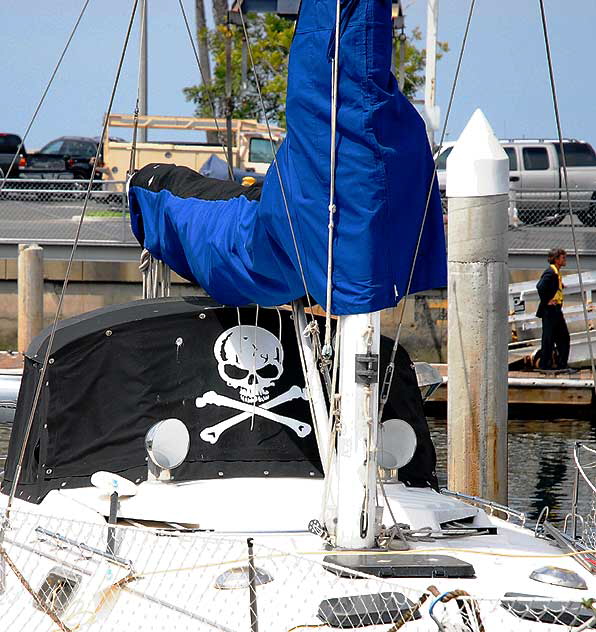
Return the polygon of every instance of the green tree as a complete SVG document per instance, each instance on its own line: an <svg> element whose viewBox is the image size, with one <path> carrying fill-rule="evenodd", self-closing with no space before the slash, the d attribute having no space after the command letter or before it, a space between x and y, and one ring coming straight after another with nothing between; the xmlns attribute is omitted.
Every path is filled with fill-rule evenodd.
<svg viewBox="0 0 596 632"><path fill-rule="evenodd" d="M263 120L263 114L259 99L255 76L250 67L248 51L244 44L243 30L239 27L229 27L221 25L208 34L209 46L214 63L213 77L209 85L192 86L183 89L187 99L197 104L196 115L206 117L213 116L212 101L215 107L215 113L219 118L226 115L226 80L225 41L227 37L232 37L232 69L233 117ZM287 72L289 52L294 30L294 22L277 16L271 13L261 14L249 14L245 17L250 49L257 73L265 110L272 122L285 125L285 98L287 86Z"/></svg>
<svg viewBox="0 0 596 632"><path fill-rule="evenodd" d="M264 121L263 113L258 96L257 86L244 40L242 28L220 25L206 35L215 70L209 84L188 87L183 90L187 99L196 103L196 116L213 117L212 101L217 117L226 117L226 80L225 41L227 37L232 37L232 68L233 118L248 118ZM294 21L282 18L272 13L260 14L250 13L245 18L250 46L266 113L271 122L285 126L285 103L289 52L294 30ZM420 30L415 28L406 42L404 94L411 99L415 97L418 91L424 84L425 50L417 48L416 43L423 39ZM438 43L438 59L449 50L447 43ZM396 69L400 59L396 56ZM395 54L399 55L397 47Z"/></svg>
<svg viewBox="0 0 596 632"><path fill-rule="evenodd" d="M405 53L404 57L405 77L403 92L408 99L412 99L416 98L418 92L424 85L425 79L424 74L426 63L426 49L417 48L416 43L422 41L422 35L419 28L415 26L405 43ZM441 59L444 53L449 52L449 47L447 42L437 42L437 60ZM399 47L395 45L394 49L396 74L398 74L399 62Z"/></svg>

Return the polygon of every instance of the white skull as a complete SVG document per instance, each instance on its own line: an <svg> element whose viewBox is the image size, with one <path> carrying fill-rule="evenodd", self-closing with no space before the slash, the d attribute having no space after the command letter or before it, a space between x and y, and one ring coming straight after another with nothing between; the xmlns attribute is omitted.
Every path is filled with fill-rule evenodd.
<svg viewBox="0 0 596 632"><path fill-rule="evenodd" d="M283 372L283 349L278 338L268 331L260 327L247 325L234 327L223 332L216 341L214 347L214 354L218 363L218 372L227 385L238 390L242 401L252 404L266 402L269 398L269 389L274 385Z"/></svg>

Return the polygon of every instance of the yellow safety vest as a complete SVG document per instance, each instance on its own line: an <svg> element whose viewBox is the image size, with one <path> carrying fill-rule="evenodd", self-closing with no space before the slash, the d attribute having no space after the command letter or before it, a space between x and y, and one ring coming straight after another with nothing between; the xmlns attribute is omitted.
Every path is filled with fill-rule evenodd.
<svg viewBox="0 0 596 632"><path fill-rule="evenodd" d="M558 289L552 300L555 304L562 305L563 303L563 285L562 276L557 268L554 264L551 264L550 267L558 276Z"/></svg>

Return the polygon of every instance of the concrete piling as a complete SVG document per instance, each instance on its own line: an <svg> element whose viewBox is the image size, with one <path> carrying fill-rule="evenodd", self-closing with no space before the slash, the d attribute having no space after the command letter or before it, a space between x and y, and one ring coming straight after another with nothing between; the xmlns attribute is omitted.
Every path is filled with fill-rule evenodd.
<svg viewBox="0 0 596 632"><path fill-rule="evenodd" d="M508 286L507 249L509 171L507 157L482 112L476 109L447 161L448 232L448 485L450 489L503 503L507 502L507 402Z"/></svg>
<svg viewBox="0 0 596 632"><path fill-rule="evenodd" d="M44 283L43 270L43 248L35 244L29 245L19 244L18 267L18 349L21 353L26 351L31 341L43 329L43 287Z"/></svg>

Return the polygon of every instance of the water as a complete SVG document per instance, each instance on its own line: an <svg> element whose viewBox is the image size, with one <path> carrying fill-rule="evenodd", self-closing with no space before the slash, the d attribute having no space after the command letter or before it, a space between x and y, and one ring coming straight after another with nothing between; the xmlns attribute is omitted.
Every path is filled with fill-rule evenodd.
<svg viewBox="0 0 596 632"><path fill-rule="evenodd" d="M559 523L569 511L575 470L573 459L573 446L576 440L596 442L596 426L589 421L571 420L526 421L509 421L508 430L509 460L509 506L528 514L531 519L536 519L544 505L549 505L551 520ZM447 425L445 420L429 419L429 425L437 453L437 470L441 487L446 485L447 441ZM3 469L11 427L0 424L0 470ZM580 513L584 514L588 512L590 496L583 484L580 488Z"/></svg>
<svg viewBox="0 0 596 632"><path fill-rule="evenodd" d="M509 496L508 505L512 508L524 512L532 519L536 519L544 506L548 505L550 509L550 517L553 522L561 522L570 509L571 497L575 472L573 457L573 446L576 441L596 441L596 426L589 421L575 420L510 421L508 425L508 456L509 462L508 475ZM429 425L437 453L437 470L440 486L446 486L447 442L447 425L445 420L429 419ZM580 488L580 513L587 514L591 498L586 486L582 484Z"/></svg>

